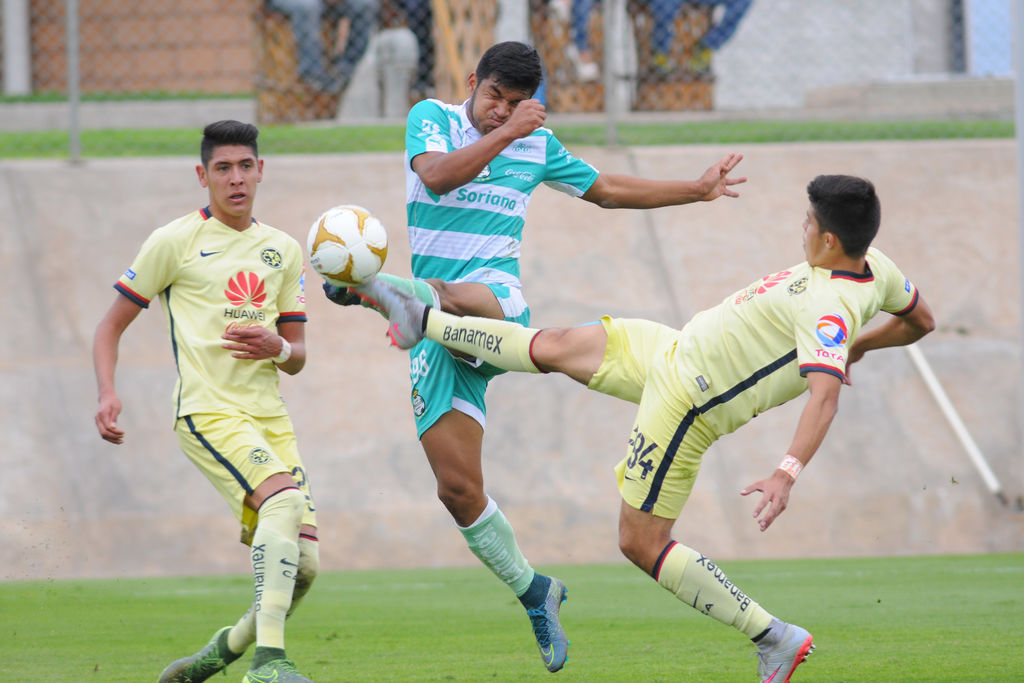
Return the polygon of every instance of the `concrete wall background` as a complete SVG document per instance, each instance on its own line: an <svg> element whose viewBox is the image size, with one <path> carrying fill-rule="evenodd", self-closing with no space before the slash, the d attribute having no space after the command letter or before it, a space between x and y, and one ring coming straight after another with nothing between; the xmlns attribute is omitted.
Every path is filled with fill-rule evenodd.
<svg viewBox="0 0 1024 683"><path fill-rule="evenodd" d="M123 338L118 376L128 442L116 448L95 435L91 339L96 323L116 295L112 286L151 229L207 202L188 158L91 161L77 166L57 161L0 162L0 280L7 294L0 334L0 426L0 542L7 558L0 579L248 572L235 522L219 497L178 450L170 422L174 370L160 311L145 311ZM1020 423L1020 271L1014 142L1001 140L850 144L743 145L741 199L645 212L605 211L543 188L534 195L524 248L524 278L536 325L571 324L606 313L647 317L676 324L759 277L798 262L806 183L819 172L861 173L876 182L883 202L883 229L876 244L897 260L934 308L940 328L920 345L1012 500L1024 493ZM879 351L854 368L838 417L822 449L795 489L789 510L763 535L749 517L754 503L736 491L771 471L790 441L801 399L768 413L713 446L675 533L680 540L718 558L1024 551L1024 515L991 497L902 349ZM336 308L323 299L315 275L309 281L309 361L303 374L281 379L317 499L324 569L471 565L475 562L439 502L409 414L406 357L385 345L383 321L369 311ZM584 390L562 377L504 376L492 384L484 460L488 489L517 529L520 545L535 564L621 560L616 545L618 498L611 469L624 452L634 407ZM319 212L337 203L361 202L380 216L393 237L387 270L409 273L400 154L276 156L262 149L267 161L255 215L301 240ZM690 146L623 150L573 150L604 171L692 179L732 147Z"/></svg>

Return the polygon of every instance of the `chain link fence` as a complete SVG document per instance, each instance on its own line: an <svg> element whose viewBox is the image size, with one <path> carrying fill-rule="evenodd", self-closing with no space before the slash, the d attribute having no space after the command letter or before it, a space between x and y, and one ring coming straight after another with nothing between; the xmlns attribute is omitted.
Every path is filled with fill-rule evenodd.
<svg viewBox="0 0 1024 683"><path fill-rule="evenodd" d="M604 126L611 140L621 125L687 124L711 138L724 133L712 124L741 122L761 139L841 136L851 122L874 123L873 132L897 127L900 136L1012 135L1013 104L1011 0L439 0L81 0L4 0L2 14L0 157L68 156L79 138L88 142L88 154L118 154L158 132L165 145L151 150L192 154L196 127L226 117L255 121L266 127L282 126L280 140L300 139L306 130L373 124L400 126L410 104L428 95L459 102L466 96L465 80L484 48L500 39L532 41L544 59L545 81L539 96L567 124Z"/></svg>

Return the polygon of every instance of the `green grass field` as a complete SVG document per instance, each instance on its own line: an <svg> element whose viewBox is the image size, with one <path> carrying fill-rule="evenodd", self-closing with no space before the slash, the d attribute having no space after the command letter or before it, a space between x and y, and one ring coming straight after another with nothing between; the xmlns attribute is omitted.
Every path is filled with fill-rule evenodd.
<svg viewBox="0 0 1024 683"><path fill-rule="evenodd" d="M525 613L508 591L483 568L335 572L322 575L288 627L288 651L304 673L320 683L344 681L756 681L755 649L742 635L686 607L630 565L542 567L564 579L570 591L561 615L571 641L569 663L554 678L543 669ZM814 633L818 649L793 678L805 682L1024 681L1024 554L996 555L726 562L724 566L733 581L779 616L801 623ZM217 627L233 622L246 605L251 585L245 575L192 578L0 582L0 623L2 627L1 679L23 683L77 681L154 681L166 663L201 647ZM245 656L228 669L229 676L210 680L241 680L249 659Z"/></svg>
<svg viewBox="0 0 1024 683"><path fill-rule="evenodd" d="M729 121L666 123L622 123L617 126L618 144L625 146L736 143L948 139L1011 138L1014 134L1014 122L998 120L968 120L964 121L883 121L861 122L817 121ZM266 125L260 127L260 155L378 152L401 152L404 148L404 126L384 125L322 126L316 125ZM194 128L84 130L81 135L81 153L84 158L184 155L194 156L198 130ZM67 158L69 154L69 134L65 131L0 132L0 159ZM552 124L560 140L568 146L603 146L606 140L605 124Z"/></svg>

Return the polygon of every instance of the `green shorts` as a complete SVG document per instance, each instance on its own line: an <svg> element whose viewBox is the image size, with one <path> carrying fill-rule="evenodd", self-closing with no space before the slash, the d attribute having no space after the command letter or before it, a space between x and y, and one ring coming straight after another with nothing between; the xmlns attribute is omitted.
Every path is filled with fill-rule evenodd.
<svg viewBox="0 0 1024 683"><path fill-rule="evenodd" d="M604 318L602 322L608 335L604 360L589 384L590 389L638 403L639 407L630 434L626 457L615 467L621 496L632 507L669 519L677 519L690 494L704 453L717 436L696 409L677 374L676 342L679 337L679 330L645 320Z"/></svg>
<svg viewBox="0 0 1024 683"><path fill-rule="evenodd" d="M257 419L247 415L214 413L191 415L177 419L175 427L181 449L210 481L226 501L241 524L241 538L244 543L250 542L258 520L257 512L243 504L244 498L270 476L280 473L290 474L305 497L307 502L301 524L316 526L315 505L311 495L309 480L299 455L293 427L288 416Z"/></svg>
<svg viewBox="0 0 1024 683"><path fill-rule="evenodd" d="M506 372L486 363L472 362L453 356L446 348L430 340L423 340L409 351L410 363L411 403L419 437L446 413L453 409L469 415L484 428L486 415L485 392L490 379ZM506 315L504 319L524 325L529 325L530 313L518 290L511 291L503 285L488 284L506 312L514 306L523 312L513 316ZM513 306L505 306L508 300L514 300Z"/></svg>

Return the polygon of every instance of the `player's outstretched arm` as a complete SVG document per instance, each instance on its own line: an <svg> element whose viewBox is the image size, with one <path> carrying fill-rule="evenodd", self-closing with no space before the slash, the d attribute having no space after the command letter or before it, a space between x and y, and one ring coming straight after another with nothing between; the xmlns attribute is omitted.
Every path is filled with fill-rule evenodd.
<svg viewBox="0 0 1024 683"><path fill-rule="evenodd" d="M704 201L711 201L721 196L736 197L740 196L731 186L746 182L747 177L730 177L731 172L742 160L742 154L730 153L705 171L697 181L667 180L656 180L618 174L600 174L582 198L603 208L622 208L645 209Z"/></svg>
<svg viewBox="0 0 1024 683"><path fill-rule="evenodd" d="M842 380L831 374L823 372L809 372L808 377L810 396L801 414L794 438L783 461L770 477L753 483L739 492L744 496L760 491L763 495L752 513L762 532L787 508L790 491L800 470L809 462L822 442L838 409L838 401Z"/></svg>
<svg viewBox="0 0 1024 683"><path fill-rule="evenodd" d="M93 349L94 370L97 382L98 396L98 407L94 418L99 434L103 439L116 444L123 443L125 432L117 426L117 420L123 407L115 389L115 373L118 354L119 341L124 331L139 314L143 308L118 293L113 304L97 326L94 336Z"/></svg>

